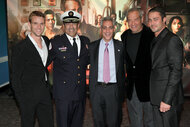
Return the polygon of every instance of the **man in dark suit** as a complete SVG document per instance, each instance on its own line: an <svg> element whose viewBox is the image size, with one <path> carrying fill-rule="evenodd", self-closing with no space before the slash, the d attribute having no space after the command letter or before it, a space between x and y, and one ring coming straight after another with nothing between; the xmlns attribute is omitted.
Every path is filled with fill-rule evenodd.
<svg viewBox="0 0 190 127"><path fill-rule="evenodd" d="M61 15L61 19L63 22L65 34L56 36L51 40L50 53L51 58L54 62L53 67L53 95L55 99L56 109L57 127L82 127L84 115L85 106L86 84L86 68L88 64L89 60L88 46L89 40L87 37L77 35L77 31L78 29L81 16L80 14L74 11L67 11Z"/></svg>
<svg viewBox="0 0 190 127"><path fill-rule="evenodd" d="M112 18L108 17L104 17L101 22L101 29L103 38L93 42L89 45L90 59L90 82L89 86L90 94L90 98L92 106L92 109L94 121L94 126L97 127L105 127L106 124L109 127L119 127L121 122L122 108L121 106L123 98L124 82L125 79L124 72L123 46L121 42L117 40L111 39L113 38L114 28L114 24Z"/></svg>
<svg viewBox="0 0 190 127"><path fill-rule="evenodd" d="M21 127L34 127L35 119L35 115L38 118L40 127L53 127L53 114L51 98L49 89L49 85L47 83L47 67L48 51L49 41L47 37L41 36L44 30L45 24L45 18L44 14L38 11L33 11L29 17L29 24L31 29L31 33L24 40L17 44L13 50L12 61L12 71L13 69L12 78L12 86L14 90L16 98L18 102L20 108L21 118Z"/></svg>
<svg viewBox="0 0 190 127"><path fill-rule="evenodd" d="M166 17L165 12L162 8L158 7L153 7L148 13L148 19L149 25L151 29L154 33L155 37L152 43L151 47L152 67L150 81L150 96L151 102L153 105L154 115L153 113L155 125L157 127L177 127L179 126L178 122L177 111L178 106L183 103L183 92L181 79L182 75L183 52L183 44L179 37L171 32L166 28Z"/></svg>
<svg viewBox="0 0 190 127"><path fill-rule="evenodd" d="M129 29L124 32L121 36L122 41L124 42L125 52L126 65L127 79L127 87L126 91L127 95L127 104L131 127L153 127L153 118L152 105L150 104L149 83L151 67L151 66L150 43L154 37L154 33L147 27L143 24L142 10L136 8L132 8L128 10L127 17L127 18Z"/></svg>

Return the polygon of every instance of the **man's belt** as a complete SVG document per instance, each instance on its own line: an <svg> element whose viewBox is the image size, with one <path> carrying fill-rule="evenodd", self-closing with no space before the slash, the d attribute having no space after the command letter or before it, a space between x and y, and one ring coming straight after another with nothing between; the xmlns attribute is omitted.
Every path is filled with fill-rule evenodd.
<svg viewBox="0 0 190 127"><path fill-rule="evenodd" d="M108 86L116 84L117 83L109 83L101 82L97 82L97 85L100 86Z"/></svg>

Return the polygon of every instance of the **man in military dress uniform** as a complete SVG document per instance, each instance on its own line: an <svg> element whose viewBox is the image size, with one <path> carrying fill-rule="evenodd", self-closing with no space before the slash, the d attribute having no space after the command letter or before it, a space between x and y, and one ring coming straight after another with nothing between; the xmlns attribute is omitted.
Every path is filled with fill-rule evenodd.
<svg viewBox="0 0 190 127"><path fill-rule="evenodd" d="M86 68L88 64L88 48L87 44L89 43L89 39L86 37L77 35L77 31L79 27L79 23L81 19L81 15L74 11L67 11L61 15L61 19L63 22L65 33L62 35L58 35L51 39L50 52L50 56L54 63L53 66L53 84L54 82L53 91L53 95L55 99L56 109L57 127L82 127L84 115L85 105L85 98L86 90L85 92L86 85L85 87L86 75Z"/></svg>

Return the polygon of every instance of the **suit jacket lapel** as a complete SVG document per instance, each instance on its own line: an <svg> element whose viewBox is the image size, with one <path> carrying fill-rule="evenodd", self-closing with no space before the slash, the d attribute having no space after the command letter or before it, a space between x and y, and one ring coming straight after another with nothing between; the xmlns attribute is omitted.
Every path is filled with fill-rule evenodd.
<svg viewBox="0 0 190 127"><path fill-rule="evenodd" d="M119 45L113 40L114 47L115 55L115 61L116 69L116 73L118 71L119 63L119 55L121 50L120 49Z"/></svg>
<svg viewBox="0 0 190 127"><path fill-rule="evenodd" d="M98 60L99 56L99 49L100 41L102 40L99 40L101 39L97 40L97 42L94 48L95 48L94 52L95 50L95 59L94 57L95 63L95 69L96 73L95 71L96 75L97 73L96 78L97 81L98 74L98 62L99 58Z"/></svg>
<svg viewBox="0 0 190 127"><path fill-rule="evenodd" d="M84 52L84 50L83 50L85 47L85 43L84 45L83 41L84 43L83 38L79 37L80 38L81 46L80 52L79 56L82 56Z"/></svg>
<svg viewBox="0 0 190 127"><path fill-rule="evenodd" d="M86 49L87 51L87 44L85 43L83 38L79 36L81 43L81 47L79 57L86 53L85 50Z"/></svg>
<svg viewBox="0 0 190 127"><path fill-rule="evenodd" d="M36 60L41 62L39 63L44 67L41 57L39 53L36 48L32 42L29 38L27 35L26 41L27 39L27 43L29 47L28 46L29 50L31 50L33 54L36 54L34 56L36 57L32 59Z"/></svg>
<svg viewBox="0 0 190 127"><path fill-rule="evenodd" d="M154 66L155 61L158 55L161 54L158 52L162 50L159 49L162 49L163 43L165 43L165 41L163 41L164 38L168 32L168 29L164 29L157 38L156 41L155 39L152 45L151 52L152 65Z"/></svg>
<svg viewBox="0 0 190 127"><path fill-rule="evenodd" d="M48 56L47 57L47 61L45 67L47 67L49 58L49 46L50 42L48 38L46 37L44 37L42 36L45 42L47 49ZM47 39L48 39L48 40L47 41Z"/></svg>
<svg viewBox="0 0 190 127"><path fill-rule="evenodd" d="M79 56L74 56L75 52L74 54L74 49L66 35L67 34L63 34L62 37L62 46L67 47L67 50L72 56L77 57Z"/></svg>
<svg viewBox="0 0 190 127"><path fill-rule="evenodd" d="M67 37L66 34L64 34L62 36L63 41L62 42L64 43L64 46L67 45L67 47L72 48L72 46L69 40ZM65 42L65 43L64 42Z"/></svg>
<svg viewBox="0 0 190 127"><path fill-rule="evenodd" d="M156 55L155 57L155 54L159 45L162 40L161 38L160 40L157 41L153 43L155 43L153 46L152 44L151 53L152 65L154 63Z"/></svg>

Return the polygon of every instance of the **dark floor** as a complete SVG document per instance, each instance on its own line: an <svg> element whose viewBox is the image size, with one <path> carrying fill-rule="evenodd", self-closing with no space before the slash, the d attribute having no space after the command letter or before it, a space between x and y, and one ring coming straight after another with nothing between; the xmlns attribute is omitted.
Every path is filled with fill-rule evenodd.
<svg viewBox="0 0 190 127"><path fill-rule="evenodd" d="M12 96L9 96L10 93L8 87L3 87L5 88L0 88L0 127L20 127L20 118L18 109L16 105L15 101ZM190 98L187 98L186 96L184 106L184 110L182 114L180 125L180 127L190 127ZM92 118L91 107L88 99L87 97L86 109L84 121L84 127L93 127L93 122ZM129 127L129 122L126 107L126 103L124 103L123 108L123 119L122 126L120 127ZM38 127L38 123L37 122L35 127Z"/></svg>

